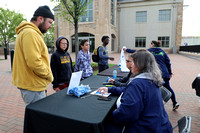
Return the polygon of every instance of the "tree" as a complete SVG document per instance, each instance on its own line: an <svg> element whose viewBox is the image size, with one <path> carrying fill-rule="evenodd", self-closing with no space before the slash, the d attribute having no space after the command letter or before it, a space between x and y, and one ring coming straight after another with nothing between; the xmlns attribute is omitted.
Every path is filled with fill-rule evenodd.
<svg viewBox="0 0 200 133"><path fill-rule="evenodd" d="M44 34L44 39L45 43L47 46L47 47L51 49L51 52L54 51L54 23L53 23L51 28L47 31L48 32Z"/></svg>
<svg viewBox="0 0 200 133"><path fill-rule="evenodd" d="M8 51L9 49L9 43L15 40L15 29L21 22L22 21L26 19L23 18L23 14L17 13L15 11L11 11L8 9L4 10L6 9L0 8L0 41L3 47L4 46Z"/></svg>
<svg viewBox="0 0 200 133"><path fill-rule="evenodd" d="M59 5L61 13L60 15L65 19L67 20L74 25L75 33L75 49L76 57L77 59L77 55L79 50L78 33L78 24L79 18L80 16L85 14L86 13L87 5L91 3L89 2L92 2L92 0L50 0L52 1L59 2Z"/></svg>
<svg viewBox="0 0 200 133"><path fill-rule="evenodd" d="M44 34L44 39L45 43L47 46L48 47L52 47L54 44L54 24L52 24L52 27L47 31L48 32Z"/></svg>

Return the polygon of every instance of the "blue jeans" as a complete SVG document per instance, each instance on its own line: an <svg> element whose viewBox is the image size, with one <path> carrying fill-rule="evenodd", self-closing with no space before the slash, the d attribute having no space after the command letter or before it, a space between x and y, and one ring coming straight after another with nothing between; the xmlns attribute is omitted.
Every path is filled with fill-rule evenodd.
<svg viewBox="0 0 200 133"><path fill-rule="evenodd" d="M165 78L163 79L165 83L162 85L169 90L172 94L171 99L173 103L174 106L177 102L175 96L175 94L173 90L170 86L169 81L170 80Z"/></svg>

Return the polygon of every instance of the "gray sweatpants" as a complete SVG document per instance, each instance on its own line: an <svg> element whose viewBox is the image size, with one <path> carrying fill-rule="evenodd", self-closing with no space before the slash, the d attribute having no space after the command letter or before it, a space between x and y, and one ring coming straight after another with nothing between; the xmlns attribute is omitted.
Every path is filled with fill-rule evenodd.
<svg viewBox="0 0 200 133"><path fill-rule="evenodd" d="M27 105L31 103L33 103L45 97L46 97L46 95L45 91L31 91L20 88L17 88L21 91L21 95L25 104Z"/></svg>

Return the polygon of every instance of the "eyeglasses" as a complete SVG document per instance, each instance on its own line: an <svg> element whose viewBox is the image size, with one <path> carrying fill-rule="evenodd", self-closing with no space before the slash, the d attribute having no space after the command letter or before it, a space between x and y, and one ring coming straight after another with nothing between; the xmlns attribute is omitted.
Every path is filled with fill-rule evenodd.
<svg viewBox="0 0 200 133"><path fill-rule="evenodd" d="M60 43L63 45L67 45L67 43Z"/></svg>
<svg viewBox="0 0 200 133"><path fill-rule="evenodd" d="M133 61L127 60L125 61L128 63Z"/></svg>

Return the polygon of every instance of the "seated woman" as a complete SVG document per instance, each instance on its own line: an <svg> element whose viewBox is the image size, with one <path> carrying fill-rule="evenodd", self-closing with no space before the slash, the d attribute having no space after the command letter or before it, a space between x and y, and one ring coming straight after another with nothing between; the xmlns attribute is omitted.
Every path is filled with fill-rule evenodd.
<svg viewBox="0 0 200 133"><path fill-rule="evenodd" d="M113 87L109 88L105 87L101 87L97 90L101 93L109 92L115 95L120 95L117 101L117 109L112 112L112 121L110 121L104 125L105 132L116 132L114 133L122 132L122 128L117 125L124 126L123 132L126 133L172 133L173 131L171 124L168 118L167 112L165 110L162 99L161 93L159 88L163 82L160 69L159 69L154 57L151 53L146 50L139 50L130 56L133 58L132 71L134 77L132 81L125 87Z"/></svg>
<svg viewBox="0 0 200 133"><path fill-rule="evenodd" d="M164 82L163 86L169 90L172 94L171 99L173 103L173 110L174 112L177 108L178 110L179 104L176 100L175 93L171 87L169 82L172 77L172 71L171 66L170 59L167 54L163 51L164 50L160 48L161 46L161 45L160 41L152 41L150 45L150 48L148 49L147 50L153 54L155 58L157 63L158 63L159 67L162 72L162 77L164 81ZM123 50L129 53L134 53L136 50L129 49L125 48L123 48Z"/></svg>
<svg viewBox="0 0 200 133"><path fill-rule="evenodd" d="M127 60L126 61L126 67L130 70L129 74L125 77L117 79L116 80L111 78L107 81L110 82L114 85L118 87L121 86L119 87L126 86L131 80L132 74L131 69L133 61L132 57L129 55Z"/></svg>

